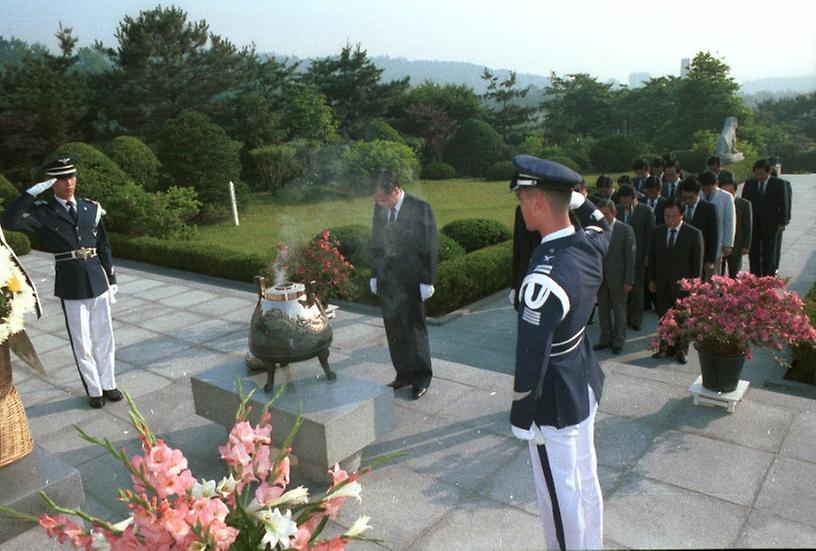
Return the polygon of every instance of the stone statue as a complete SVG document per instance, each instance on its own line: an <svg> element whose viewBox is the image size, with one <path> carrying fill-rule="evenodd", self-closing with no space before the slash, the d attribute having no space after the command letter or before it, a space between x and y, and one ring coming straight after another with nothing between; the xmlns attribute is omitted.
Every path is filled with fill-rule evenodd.
<svg viewBox="0 0 816 551"><path fill-rule="evenodd" d="M722 164L725 165L740 161L744 159L744 154L736 150L736 130L738 126L736 117L726 117L724 123L722 131L715 145L715 155L719 156Z"/></svg>

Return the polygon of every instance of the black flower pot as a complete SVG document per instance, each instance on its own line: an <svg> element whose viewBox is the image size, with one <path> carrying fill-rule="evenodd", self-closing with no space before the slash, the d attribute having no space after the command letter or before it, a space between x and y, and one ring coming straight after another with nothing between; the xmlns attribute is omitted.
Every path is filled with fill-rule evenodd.
<svg viewBox="0 0 816 551"><path fill-rule="evenodd" d="M723 356L711 353L703 350L695 343L699 358L701 369L703 387L709 390L716 392L725 393L733 391L737 388L745 359L745 355L743 354L732 356Z"/></svg>

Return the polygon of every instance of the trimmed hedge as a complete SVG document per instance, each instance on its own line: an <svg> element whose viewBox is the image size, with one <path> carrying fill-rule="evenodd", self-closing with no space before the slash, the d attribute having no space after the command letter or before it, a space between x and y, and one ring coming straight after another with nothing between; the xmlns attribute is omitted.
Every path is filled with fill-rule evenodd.
<svg viewBox="0 0 816 551"><path fill-rule="evenodd" d="M791 348L793 363L796 367L812 374L816 381L816 346L812 345L796 345ZM810 319L812 324L816 324L816 284L814 284L804 299L804 310Z"/></svg>
<svg viewBox="0 0 816 551"><path fill-rule="evenodd" d="M267 264L267 260L259 255L242 253L214 245L181 240L167 240L145 236L131 237L109 232L108 236L114 256L172 268L246 282L252 282L255 275L260 274Z"/></svg>
<svg viewBox="0 0 816 551"><path fill-rule="evenodd" d="M456 176L456 171L454 167L447 163L443 162L433 162L424 167L421 173L421 178L428 180L438 180L451 179Z"/></svg>
<svg viewBox="0 0 816 551"><path fill-rule="evenodd" d="M462 246L467 253L502 242L512 238L512 231L497 220L474 218L453 221L443 227L441 232L451 238Z"/></svg>
<svg viewBox="0 0 816 551"><path fill-rule="evenodd" d="M143 142L137 138L130 136L118 136L112 140L106 149L109 158L114 162L139 185L148 191L157 191L159 187L159 176L161 164L152 150Z"/></svg>
<svg viewBox="0 0 816 551"><path fill-rule="evenodd" d="M248 151L248 160L244 167L244 174L251 189L255 191L268 191L276 194L285 185L294 179L302 176L304 169L303 163L297 157L297 152L294 147L287 145L268 145Z"/></svg>
<svg viewBox="0 0 816 551"><path fill-rule="evenodd" d="M511 180L515 172L515 168L512 162L513 161L504 160L493 163L487 171L485 177L487 181L507 181Z"/></svg>
<svg viewBox="0 0 816 551"><path fill-rule="evenodd" d="M579 173L581 172L581 165L575 161L568 157L562 156L555 156L548 159L559 163Z"/></svg>
<svg viewBox="0 0 816 551"><path fill-rule="evenodd" d="M439 263L437 267L436 292L427 304L429 315L436 316L451 312L467 304L510 286L512 255L512 239L502 243L473 252L461 257Z"/></svg>
<svg viewBox="0 0 816 551"><path fill-rule="evenodd" d="M4 208L20 196L20 191L4 176L0 173L0 205Z"/></svg>
<svg viewBox="0 0 816 551"><path fill-rule="evenodd" d="M370 248L372 229L363 225L354 224L329 229L333 238L339 241L339 250L352 264L356 269L363 268L370 268L371 264L371 252Z"/></svg>
<svg viewBox="0 0 816 551"><path fill-rule="evenodd" d="M782 162L783 171L789 173L811 173L816 172L816 148L813 148L805 150L792 154L788 160L782 159L783 163Z"/></svg>
<svg viewBox="0 0 816 551"><path fill-rule="evenodd" d="M463 122L447 147L445 154L445 161L455 167L458 172L466 176L482 177L493 163L509 158L509 150L498 133L486 121L475 119L470 119Z"/></svg>
<svg viewBox="0 0 816 551"><path fill-rule="evenodd" d="M26 234L14 231L4 231L5 240L17 256L21 256L29 253L32 247L30 240Z"/></svg>

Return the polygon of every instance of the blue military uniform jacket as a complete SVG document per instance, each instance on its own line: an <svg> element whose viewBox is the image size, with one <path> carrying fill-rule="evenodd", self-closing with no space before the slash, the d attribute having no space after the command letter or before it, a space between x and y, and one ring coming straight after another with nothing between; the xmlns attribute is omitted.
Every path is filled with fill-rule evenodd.
<svg viewBox="0 0 816 551"><path fill-rule="evenodd" d="M27 192L23 192L19 198L9 205L2 219L2 226L8 229L36 234L48 250L54 254L77 250L83 247L96 247L97 255L86 260L73 259L56 262L55 295L66 300L88 299L96 297L107 291L110 285L116 282L111 252L102 219L104 211L97 202L81 198L75 198L77 206L77 222L73 221L67 210L54 197L49 201L39 201Z"/></svg>
<svg viewBox="0 0 816 551"><path fill-rule="evenodd" d="M584 229L578 229L574 234L542 243L534 252L521 287L518 314L518 338L514 389L516 397L511 410L511 421L514 426L527 430L534 424L559 428L577 424L589 416L588 387L592 388L596 399L600 400L604 375L594 355L585 331L603 276L603 259L609 244L609 224L588 200L575 213Z"/></svg>

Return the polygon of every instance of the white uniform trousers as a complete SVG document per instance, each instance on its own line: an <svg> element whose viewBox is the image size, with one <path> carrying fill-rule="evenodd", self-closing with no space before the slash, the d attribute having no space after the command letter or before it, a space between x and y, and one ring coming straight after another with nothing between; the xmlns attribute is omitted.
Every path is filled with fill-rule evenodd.
<svg viewBox="0 0 816 551"><path fill-rule="evenodd" d="M111 390L116 388L114 368L115 347L112 324L109 291L91 299L69 300L62 301L67 327L79 373L87 394L91 397L101 397L104 390Z"/></svg>
<svg viewBox="0 0 816 551"><path fill-rule="evenodd" d="M601 488L597 472L597 462L594 444L594 423L597 410L594 393L589 389L590 416L579 424L558 429L551 426L532 427L537 436L529 442L534 478L547 549L601 549L603 545L602 525L603 508Z"/></svg>

